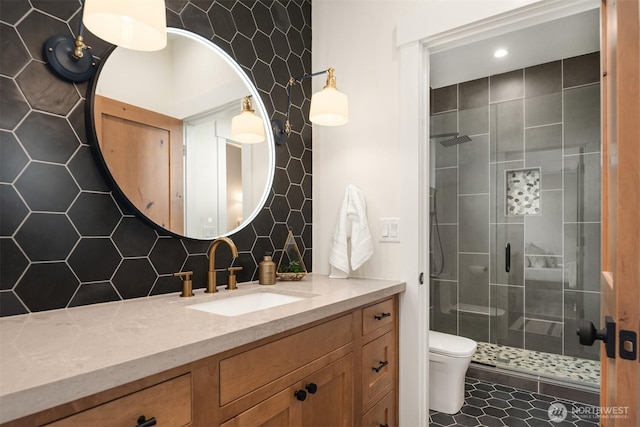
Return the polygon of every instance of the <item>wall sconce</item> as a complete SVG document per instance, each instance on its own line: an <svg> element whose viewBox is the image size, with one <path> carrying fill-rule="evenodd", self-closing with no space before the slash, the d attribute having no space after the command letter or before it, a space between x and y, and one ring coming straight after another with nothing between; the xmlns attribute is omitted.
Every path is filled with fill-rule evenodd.
<svg viewBox="0 0 640 427"><path fill-rule="evenodd" d="M296 78L290 77L287 87L287 99L286 120L283 124L282 120L275 119L271 122L276 144L279 145L285 144L291 129L289 118L291 103L291 88L296 82L300 83L303 79L312 77L327 73L327 80L323 90L312 95L309 115L309 119L312 123L325 126L338 126L348 123L348 100L345 94L338 91L336 87L336 82L333 68L328 69L317 73L307 74Z"/></svg>
<svg viewBox="0 0 640 427"><path fill-rule="evenodd" d="M83 34L85 26L95 35L110 43L129 49L149 51L163 49L166 45L166 12L164 0L138 0L134 1L122 0L85 0L82 5L79 29L76 38L66 35L56 35L48 38L43 47L44 55L51 70L60 77L72 82L82 82L91 78L95 70L95 62L92 55L88 53L89 46L84 43Z"/></svg>
<svg viewBox="0 0 640 427"><path fill-rule="evenodd" d="M128 49L144 51L154 51L163 49L167 45L166 26L166 9L164 0L85 0L83 23L93 34L110 43Z"/></svg>
<svg viewBox="0 0 640 427"><path fill-rule="evenodd" d="M231 127L231 139L238 142L251 144L264 142L265 138L264 126L262 119L254 114L254 112L249 95L244 97L240 114L233 117Z"/></svg>

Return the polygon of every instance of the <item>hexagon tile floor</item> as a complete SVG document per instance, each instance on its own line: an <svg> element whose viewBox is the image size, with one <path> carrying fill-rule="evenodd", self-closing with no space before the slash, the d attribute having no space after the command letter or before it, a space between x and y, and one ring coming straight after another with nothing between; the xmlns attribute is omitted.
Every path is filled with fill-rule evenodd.
<svg viewBox="0 0 640 427"><path fill-rule="evenodd" d="M511 387L488 383L472 378L467 378L465 384L465 402L460 412L453 415L430 411L430 427L464 426L469 427L481 426L486 427L538 427L549 426L580 427L599 426L598 408L592 406L560 399L550 396L519 390Z"/></svg>

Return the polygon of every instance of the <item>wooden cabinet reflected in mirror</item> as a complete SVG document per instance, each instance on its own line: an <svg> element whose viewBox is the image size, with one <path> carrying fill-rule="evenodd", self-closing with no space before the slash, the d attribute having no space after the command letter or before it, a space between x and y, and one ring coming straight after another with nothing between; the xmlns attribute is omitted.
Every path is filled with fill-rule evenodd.
<svg viewBox="0 0 640 427"><path fill-rule="evenodd" d="M275 155L272 132L265 127L266 141L258 144L241 144L231 140L231 119L239 113L243 96L252 95L254 109L266 126L270 122L256 89L240 67L223 51L209 41L186 31L168 28L168 47L159 52L139 52L116 47L104 61L91 87L88 104L90 123L89 135L94 137L99 160L113 181L114 189L120 192L145 219L175 235L198 239L212 239L235 232L251 221L263 206L272 185Z"/></svg>

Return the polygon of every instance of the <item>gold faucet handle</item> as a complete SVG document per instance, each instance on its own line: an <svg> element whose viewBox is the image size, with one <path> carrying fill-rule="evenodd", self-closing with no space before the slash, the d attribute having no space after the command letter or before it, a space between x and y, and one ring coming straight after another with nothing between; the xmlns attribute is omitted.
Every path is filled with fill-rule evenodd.
<svg viewBox="0 0 640 427"><path fill-rule="evenodd" d="M243 269L243 267L239 266L237 267L229 267L228 269L229 273L228 278L228 283L226 287L226 289L231 290L236 290L237 288L237 279L235 273Z"/></svg>
<svg viewBox="0 0 640 427"><path fill-rule="evenodd" d="M193 275L193 271L185 271L183 272L178 272L174 273L174 277L183 277L182 286L182 290L181 297L190 297L194 295L192 291L192 282L191 275Z"/></svg>

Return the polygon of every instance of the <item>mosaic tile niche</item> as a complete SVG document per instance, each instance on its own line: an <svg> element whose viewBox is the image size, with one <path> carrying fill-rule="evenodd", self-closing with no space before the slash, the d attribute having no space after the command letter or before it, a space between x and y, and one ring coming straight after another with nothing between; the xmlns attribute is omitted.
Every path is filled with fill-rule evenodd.
<svg viewBox="0 0 640 427"><path fill-rule="evenodd" d="M536 215L540 214L540 168L532 168L534 169L513 170L505 171L506 194L505 207L505 215Z"/></svg>
<svg viewBox="0 0 640 427"><path fill-rule="evenodd" d="M2 1L0 8L0 36L2 40L0 63L0 269L0 317L180 291L180 281L171 275L179 270L194 270L194 288L204 288L207 265L206 253L211 241L176 238L154 229L138 218L112 192L94 162L85 131L85 99L88 83L71 84L56 78L47 68L42 57L42 45L47 38L56 34L74 34L79 25L80 0L53 1ZM212 41L237 60L243 70L255 84L270 117L283 119L287 103L286 86L289 76L299 76L311 71L311 0L246 1L234 0L166 0L167 26L189 30ZM258 262L268 250L277 258L291 228L306 265L312 265L311 231L312 211L311 127L302 111L308 111L311 94L311 82L307 79L292 95L292 120L297 124L286 145L276 147L276 166L273 184L266 205L249 226L231 236L241 253L234 265L243 266L237 281L256 280ZM86 32L85 40L98 60L112 47L105 42ZM225 283L231 254L221 250L215 259L220 282Z"/></svg>

